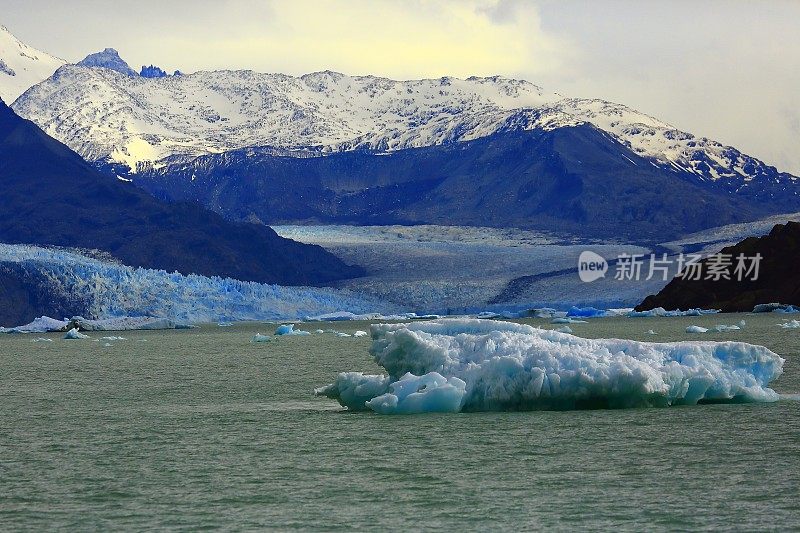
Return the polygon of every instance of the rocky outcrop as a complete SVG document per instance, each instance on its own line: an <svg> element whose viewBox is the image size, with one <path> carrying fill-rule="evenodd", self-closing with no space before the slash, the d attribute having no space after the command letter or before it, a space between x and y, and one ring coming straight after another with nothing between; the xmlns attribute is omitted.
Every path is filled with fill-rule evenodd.
<svg viewBox="0 0 800 533"><path fill-rule="evenodd" d="M759 238L755 237L748 238L734 246L723 249L720 253L732 256L735 265L738 255L750 258L761 255L758 278L746 276L740 281L732 274L730 279L712 280L708 279L692 280L675 277L659 294L648 296L636 309L640 311L661 307L669 309L685 309L694 308L719 309L725 312L750 312L758 304L777 302L800 305L800 223L789 222L783 225L776 225L768 235ZM709 258L701 263L708 268Z"/></svg>

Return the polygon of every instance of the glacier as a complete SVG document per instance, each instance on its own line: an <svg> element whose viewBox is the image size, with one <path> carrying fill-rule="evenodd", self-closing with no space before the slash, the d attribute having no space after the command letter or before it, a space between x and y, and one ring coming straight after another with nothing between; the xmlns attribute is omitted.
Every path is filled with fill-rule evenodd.
<svg viewBox="0 0 800 533"><path fill-rule="evenodd" d="M737 342L699 342L651 343L614 339L587 339L521 324L473 319L443 319L403 324L376 324L371 326L372 345L370 351L375 361L389 375L368 375L358 372L342 372L332 384L315 389L314 394L334 399L349 409L389 414L428 412L648 407L698 404L709 402L773 402L780 398L768 385L782 374L784 359L764 347Z"/></svg>
<svg viewBox="0 0 800 533"><path fill-rule="evenodd" d="M396 307L374 297L365 296L347 289L292 287L240 281L226 278L185 275L175 272L131 267L106 259L98 259L72 251L24 245L0 244L0 263L15 263L47 280L50 291L67 299L86 301L85 316L91 320L117 319L121 330L128 323L146 322L145 317L165 319L179 324L250 320L298 320L304 317L344 311L360 314L380 312L387 315L399 311ZM63 329L68 322L43 317L27 328L30 332Z"/></svg>

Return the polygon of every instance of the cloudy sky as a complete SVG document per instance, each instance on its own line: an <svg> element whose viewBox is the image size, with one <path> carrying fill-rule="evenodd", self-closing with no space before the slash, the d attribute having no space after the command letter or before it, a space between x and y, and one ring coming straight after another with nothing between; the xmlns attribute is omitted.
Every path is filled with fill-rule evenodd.
<svg viewBox="0 0 800 533"><path fill-rule="evenodd" d="M595 97L623 103L666 121L679 128L732 145L771 164L800 176L800 1L794 0L623 1L538 0L162 0L114 1L0 0L0 21L26 43L73 62L91 52L114 46L133 67L153 63L169 70L245 69L296 74L328 69L351 74L374 74L401 79L498 74L526 79L567 96Z"/></svg>

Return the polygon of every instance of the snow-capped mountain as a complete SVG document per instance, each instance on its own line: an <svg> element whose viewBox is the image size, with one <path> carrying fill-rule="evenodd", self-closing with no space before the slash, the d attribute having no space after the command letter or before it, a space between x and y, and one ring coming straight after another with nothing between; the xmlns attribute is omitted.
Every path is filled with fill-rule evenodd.
<svg viewBox="0 0 800 533"><path fill-rule="evenodd" d="M129 76L136 76L137 74L119 55L118 51L112 48L107 48L100 52L90 54L76 64L79 66L108 68Z"/></svg>
<svg viewBox="0 0 800 533"><path fill-rule="evenodd" d="M654 164L707 181L725 178L743 182L776 173L775 169L728 146L683 132L660 120L618 104L596 99L566 98L525 81L497 77L460 79L448 78L409 81L397 81L371 76L351 76L325 71L298 77L242 71L200 72L184 76L152 79L126 76L112 70L68 65L59 69L52 77L29 90L14 106L16 112L29 119L91 161L125 164L135 173L143 168L158 167L169 161L251 147L269 147L305 153L309 150L324 153L358 150L385 152L473 140L500 132L555 129L588 123L597 127Z"/></svg>
<svg viewBox="0 0 800 533"><path fill-rule="evenodd" d="M57 69L66 63L65 61L29 46L21 42L4 26L0 26L0 98L9 105L21 94L32 86L51 76Z"/></svg>

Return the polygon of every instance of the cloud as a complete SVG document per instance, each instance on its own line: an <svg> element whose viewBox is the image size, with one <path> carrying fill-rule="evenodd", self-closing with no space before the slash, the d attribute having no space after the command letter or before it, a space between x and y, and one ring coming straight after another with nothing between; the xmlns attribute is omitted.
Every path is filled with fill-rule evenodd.
<svg viewBox="0 0 800 533"><path fill-rule="evenodd" d="M535 6L506 1L468 0L423 1L351 0L345 3L333 0L295 0L291 2L258 3L260 10L251 10L255 2L241 0L228 3L229 11L222 21L205 31L201 39L187 31L165 33L156 44L138 43L137 51L167 56L186 70L214 68L248 68L297 74L328 69L355 74L377 73L388 77L407 78L504 74L526 72L533 74L557 70L567 54L568 46L558 38L552 38L542 31ZM234 34L224 30L234 25L239 30Z"/></svg>

